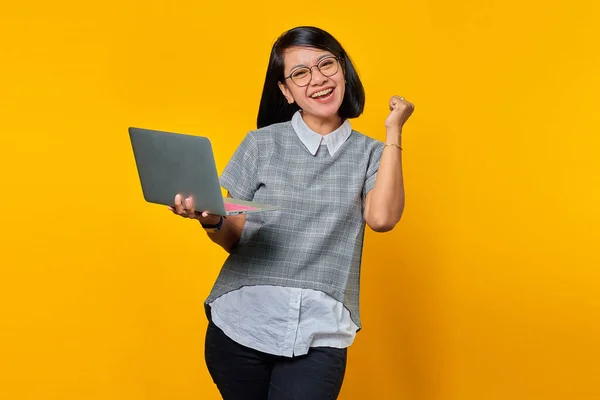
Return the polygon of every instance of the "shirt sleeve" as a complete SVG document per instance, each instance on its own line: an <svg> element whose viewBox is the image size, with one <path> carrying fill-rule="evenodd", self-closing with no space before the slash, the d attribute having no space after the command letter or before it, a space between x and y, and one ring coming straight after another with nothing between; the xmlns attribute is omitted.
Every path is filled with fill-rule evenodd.
<svg viewBox="0 0 600 400"><path fill-rule="evenodd" d="M379 168L380 162L381 157L384 146L382 142L377 142L376 146L371 152L368 167L367 165L367 170L365 182L363 189L363 205L366 200L366 196L368 192L374 188L376 180L376 176Z"/></svg>
<svg viewBox="0 0 600 400"><path fill-rule="evenodd" d="M238 199L248 201L252 201L255 193L258 188L258 164L259 160L258 145L253 133L249 132L242 141L234 153L222 174L220 179L220 183L222 187L229 191L232 197Z"/></svg>

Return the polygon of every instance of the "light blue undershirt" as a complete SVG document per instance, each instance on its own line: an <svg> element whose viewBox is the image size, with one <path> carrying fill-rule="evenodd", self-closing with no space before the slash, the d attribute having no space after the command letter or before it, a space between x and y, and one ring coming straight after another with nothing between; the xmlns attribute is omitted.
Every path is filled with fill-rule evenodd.
<svg viewBox="0 0 600 400"><path fill-rule="evenodd" d="M324 347L345 348L353 344L358 328L351 319L349 310L341 303L323 292L307 289L261 285L243 287L225 294L210 304L213 322L229 337L240 344L270 354L289 357L307 354L310 347ZM332 157L353 132L349 120L345 120L339 128L326 135L321 135L311 130L302 119L300 112L296 112L292 118L291 123L296 133L313 157L321 145L325 146ZM247 317L252 316L253 324L238 324L241 315Z"/></svg>

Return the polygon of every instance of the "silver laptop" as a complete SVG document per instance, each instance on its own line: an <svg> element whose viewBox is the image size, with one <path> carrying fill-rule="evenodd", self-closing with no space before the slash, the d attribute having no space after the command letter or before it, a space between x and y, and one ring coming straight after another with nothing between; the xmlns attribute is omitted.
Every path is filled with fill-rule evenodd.
<svg viewBox="0 0 600 400"><path fill-rule="evenodd" d="M130 127L129 134L144 198L149 202L162 205L173 206L175 195L180 194L186 197L190 196L194 198L196 212L206 211L212 214L226 216L282 209L280 207L228 198L222 195L218 174L210 140L204 137Z"/></svg>

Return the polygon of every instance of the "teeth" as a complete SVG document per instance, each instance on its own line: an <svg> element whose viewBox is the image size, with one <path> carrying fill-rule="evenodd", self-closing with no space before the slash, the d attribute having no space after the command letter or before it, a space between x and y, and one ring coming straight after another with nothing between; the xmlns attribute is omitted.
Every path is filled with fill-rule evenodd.
<svg viewBox="0 0 600 400"><path fill-rule="evenodd" d="M315 98L318 97L323 96L330 93L334 89L330 88L328 89L326 89L313 94L312 96L311 94L311 98Z"/></svg>

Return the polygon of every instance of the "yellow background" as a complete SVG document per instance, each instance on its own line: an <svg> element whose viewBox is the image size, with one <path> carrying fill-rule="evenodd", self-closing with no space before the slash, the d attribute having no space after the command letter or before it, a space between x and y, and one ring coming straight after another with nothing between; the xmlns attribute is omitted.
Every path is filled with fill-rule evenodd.
<svg viewBox="0 0 600 400"><path fill-rule="evenodd" d="M367 89L365 114L353 122L354 128L383 141L388 98L397 93L416 103L416 111L405 129L404 149L407 202L404 218L392 234L367 233L363 268L362 305L364 327L351 351L341 399L479 400L534 399L599 399L600 366L600 167L598 159L600 124L600 7L598 1L444 0L380 2L266 2L140 1L102 1L4 2L0 7L0 136L1 205L0 212L0 399L218 399L202 358L206 320L201 307L226 254L211 244L197 225L143 201L126 129L129 125L210 136L221 171L246 131L253 129L270 48L279 33L298 24L314 24L332 32L350 52Z"/></svg>

